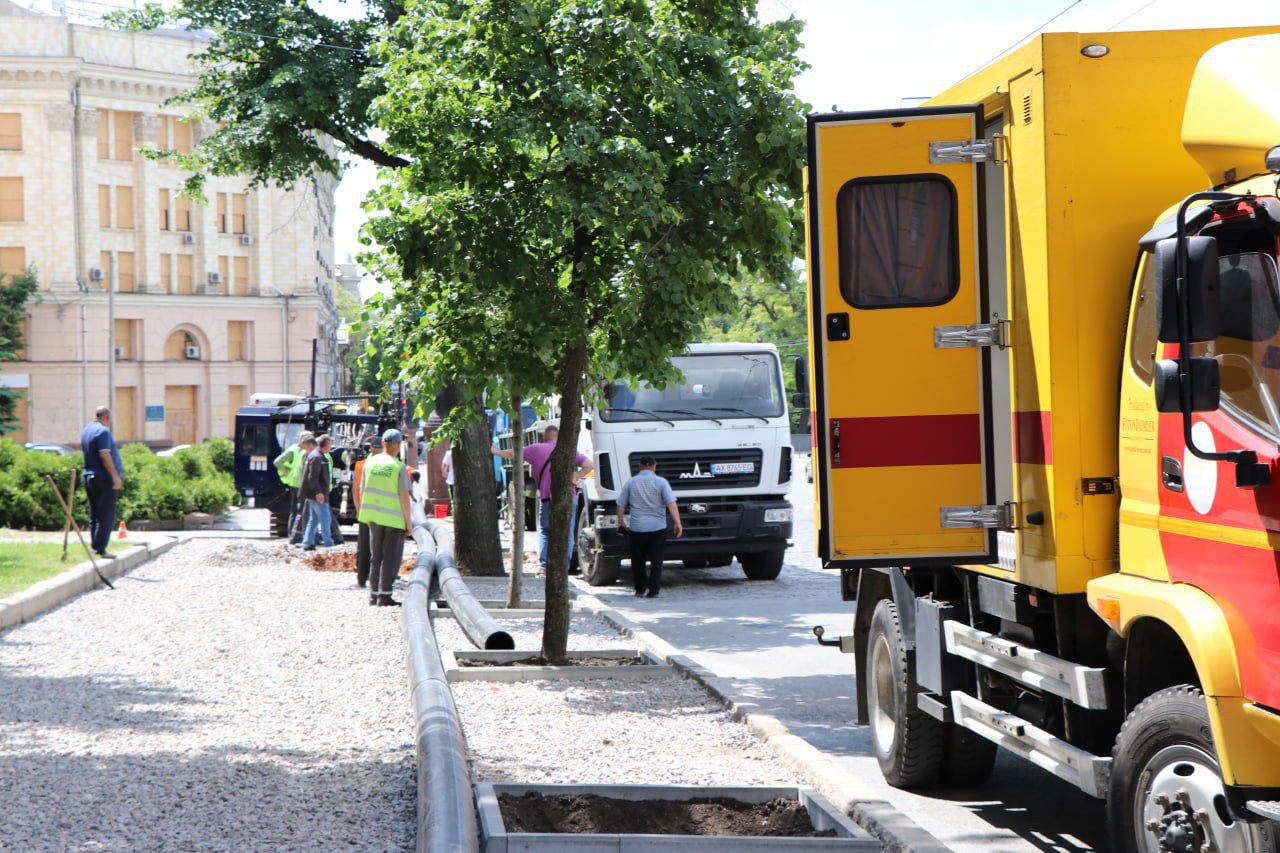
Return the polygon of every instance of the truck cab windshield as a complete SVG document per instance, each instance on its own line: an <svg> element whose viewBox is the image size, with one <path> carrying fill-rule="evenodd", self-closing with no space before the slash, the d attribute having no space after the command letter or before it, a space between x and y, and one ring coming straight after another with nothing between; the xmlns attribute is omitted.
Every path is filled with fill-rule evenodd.
<svg viewBox="0 0 1280 853"><path fill-rule="evenodd" d="M707 420L717 423L724 420L765 419L782 416L784 409L780 370L777 360L771 353L762 352L722 353L677 356L671 361L683 374L680 381L660 390L643 381L636 390L623 383L613 383L607 395L609 402L600 414L605 422L631 422L649 420Z"/></svg>

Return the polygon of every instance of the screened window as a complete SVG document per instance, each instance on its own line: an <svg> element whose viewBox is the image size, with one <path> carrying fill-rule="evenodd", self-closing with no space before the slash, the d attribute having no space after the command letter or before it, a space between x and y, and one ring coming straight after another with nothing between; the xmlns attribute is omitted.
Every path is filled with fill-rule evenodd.
<svg viewBox="0 0 1280 853"><path fill-rule="evenodd" d="M837 225L839 236L839 273L842 295L852 306L865 309L938 305L951 300L959 286L956 192L950 182L940 176L922 175L888 178L860 179L844 184L837 197Z"/></svg>
<svg viewBox="0 0 1280 853"><path fill-rule="evenodd" d="M1130 360L1133 371L1144 383L1150 384L1153 376L1153 366L1156 355L1157 342L1157 318L1155 312L1155 263L1154 256L1148 253L1143 254L1139 275L1137 299L1135 304L1130 343Z"/></svg>

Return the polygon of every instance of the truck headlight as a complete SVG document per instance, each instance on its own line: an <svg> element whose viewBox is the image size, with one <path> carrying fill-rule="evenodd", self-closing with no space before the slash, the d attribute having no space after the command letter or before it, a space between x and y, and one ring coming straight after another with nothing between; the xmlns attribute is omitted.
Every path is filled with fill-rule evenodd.
<svg viewBox="0 0 1280 853"><path fill-rule="evenodd" d="M618 521L616 515L612 515L598 514L595 520L595 526L600 529L616 529L618 526Z"/></svg>
<svg viewBox="0 0 1280 853"><path fill-rule="evenodd" d="M764 516L764 523L780 523L792 521L793 510L790 508L778 508L776 509L766 509Z"/></svg>

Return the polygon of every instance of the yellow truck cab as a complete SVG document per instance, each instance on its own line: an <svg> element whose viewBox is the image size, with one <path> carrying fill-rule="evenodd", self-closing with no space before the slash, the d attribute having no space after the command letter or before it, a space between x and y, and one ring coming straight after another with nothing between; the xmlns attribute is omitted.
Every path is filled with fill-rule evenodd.
<svg viewBox="0 0 1280 853"><path fill-rule="evenodd" d="M853 630L839 645L855 656L859 722L871 724L878 759L889 783L905 787L982 784L1002 746L1106 801L1113 850L1280 850L1280 531L1280 272L1280 199L1276 199L1280 139L1279 28L1042 35L919 108L810 116L806 183L818 552L826 566L840 571L843 597L856 601Z"/></svg>

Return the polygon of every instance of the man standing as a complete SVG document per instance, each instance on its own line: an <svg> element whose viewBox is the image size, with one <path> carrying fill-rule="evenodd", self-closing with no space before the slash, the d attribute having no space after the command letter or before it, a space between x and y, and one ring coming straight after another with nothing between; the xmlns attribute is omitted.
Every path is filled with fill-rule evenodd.
<svg viewBox="0 0 1280 853"><path fill-rule="evenodd" d="M682 537L682 525L675 497L668 481L656 474L656 461L651 455L642 455L639 460L640 470L623 487L619 494L616 505L619 532L628 534L631 564L636 596L657 597L661 586L661 575L667 534L666 511L670 511L673 521L673 531L676 538ZM625 514L629 508L631 521L629 528L625 521Z"/></svg>
<svg viewBox="0 0 1280 853"><path fill-rule="evenodd" d="M316 535L318 530L326 548L335 545L330 530L330 516L328 500L331 487L330 461L327 454L332 441L328 435L321 435L316 440L316 448L306 456L299 494L306 502L307 518L302 540L303 549L309 551L316 549Z"/></svg>
<svg viewBox="0 0 1280 853"><path fill-rule="evenodd" d="M107 548L114 523L118 498L122 487L122 461L110 430L111 412L107 406L99 406L95 412L95 419L82 430L81 443L84 462L84 479L88 500L91 531L91 548L98 556L110 559Z"/></svg>
<svg viewBox="0 0 1280 853"><path fill-rule="evenodd" d="M315 443L313 434L307 430L300 434L298 440L273 460L273 465L276 469L280 479L288 491L290 508L288 524L286 528L286 536L292 540L296 529L296 542L301 540L301 522L300 517L303 504L298 495L306 455L313 449Z"/></svg>
<svg viewBox="0 0 1280 853"><path fill-rule="evenodd" d="M369 458L364 465L359 520L369 527L371 557L369 574L370 606L395 606L402 603L392 598L392 589L403 559L405 537L412 529L410 503L410 479L407 467L399 458L403 435L399 430L389 429L382 436L382 452Z"/></svg>
<svg viewBox="0 0 1280 853"><path fill-rule="evenodd" d="M359 512L361 508L363 467L372 453L372 446L369 439L361 439L361 457L355 464L352 485L353 498L357 513L357 537L356 570L358 587L363 588L367 585L371 559L371 551L368 525L359 519Z"/></svg>
<svg viewBox="0 0 1280 853"><path fill-rule="evenodd" d="M447 487L450 513L454 511L453 507L454 503L454 470L451 446L443 455L441 459L441 474Z"/></svg>
<svg viewBox="0 0 1280 853"><path fill-rule="evenodd" d="M546 573L548 562L548 547L547 528L549 519L551 496L550 458L558 440L558 426L550 425L545 428L542 442L527 446L523 450L523 461L529 465L539 492L539 558L542 571ZM579 451L575 458L575 469L572 482L573 492L571 519L576 519L578 490L581 477L593 470L593 462ZM493 454L508 459L513 458L514 450L500 450L495 446L491 448ZM571 521L569 532L569 554L572 555L575 530Z"/></svg>

